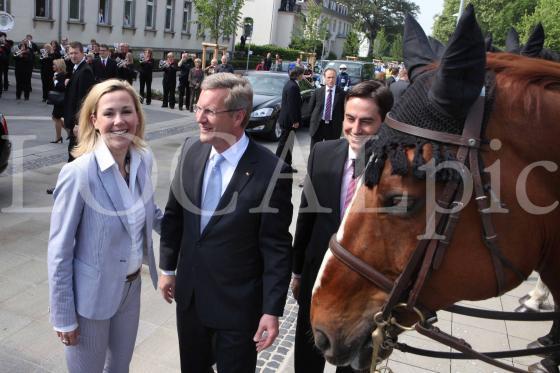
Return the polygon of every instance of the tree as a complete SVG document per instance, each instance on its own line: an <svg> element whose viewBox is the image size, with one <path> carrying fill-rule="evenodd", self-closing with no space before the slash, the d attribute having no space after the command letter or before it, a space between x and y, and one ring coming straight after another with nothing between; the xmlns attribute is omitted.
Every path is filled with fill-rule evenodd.
<svg viewBox="0 0 560 373"><path fill-rule="evenodd" d="M538 22L542 23L545 33L545 47L558 51L560 51L560 3L556 0L538 0L538 1L533 14L527 14L523 16L518 28L522 40L525 42L535 26Z"/></svg>
<svg viewBox="0 0 560 373"><path fill-rule="evenodd" d="M494 45L501 46L505 45L505 40L508 30L511 26L519 28L522 17L526 14L533 14L538 0L473 0L469 1L474 5L477 19L485 35L492 34ZM433 35L444 44L454 31L457 20L456 15L459 9L459 0L445 0L442 14L437 16L434 24Z"/></svg>
<svg viewBox="0 0 560 373"><path fill-rule="evenodd" d="M419 11L419 7L412 1L408 0L339 0L339 2L347 6L349 10L349 15L357 20L361 31L364 32L370 43L370 53L378 32L384 27L387 36L391 39L398 34L402 34L404 26L404 19L406 14L417 15Z"/></svg>
<svg viewBox="0 0 560 373"><path fill-rule="evenodd" d="M193 0L197 16L197 21L200 26L199 30L201 34L206 30L209 30L210 36L213 41L218 44L220 38L228 37L234 33L240 21L240 11L246 0Z"/></svg>
<svg viewBox="0 0 560 373"><path fill-rule="evenodd" d="M378 32L373 44L373 56L381 59L382 57L387 55L388 50L389 46L389 41L388 43L387 39L384 28L383 28Z"/></svg>
<svg viewBox="0 0 560 373"><path fill-rule="evenodd" d="M321 18L321 14L322 8L321 4L317 4L314 0L306 1L306 11L304 16L302 16L303 30L296 29L296 30L292 39L293 40L291 45L297 46L307 52L317 53L320 50L322 50L323 40L325 40L327 36L327 26L324 19Z"/></svg>
<svg viewBox="0 0 560 373"><path fill-rule="evenodd" d="M402 36L403 35L400 34L396 35L391 46L390 53L391 56L395 59L402 61L403 57L403 41Z"/></svg>
<svg viewBox="0 0 560 373"><path fill-rule="evenodd" d="M343 56L357 56L359 52L360 40L358 34L352 29L347 35L346 40L344 44L343 51Z"/></svg>

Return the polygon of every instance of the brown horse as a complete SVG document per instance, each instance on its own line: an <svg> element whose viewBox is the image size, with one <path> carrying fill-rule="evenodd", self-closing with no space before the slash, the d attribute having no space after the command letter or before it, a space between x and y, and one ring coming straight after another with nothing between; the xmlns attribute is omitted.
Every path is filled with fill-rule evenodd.
<svg viewBox="0 0 560 373"><path fill-rule="evenodd" d="M560 161L558 142L560 138L560 64L506 53L486 55L483 38L472 9L468 6L439 64L431 63L434 56L425 35L417 23L409 18L405 26L405 60L412 83L390 114L393 119L418 127L460 135L469 111L482 89L486 89L484 123L480 153L488 184L492 186L493 206L497 212L491 215L501 253L510 266L504 266L504 286L499 290L493 262L488 249L481 238L482 225L476 202L465 194L465 205L440 267L430 272L418 297L418 303L431 310L441 310L461 300L484 300L514 288L534 270L538 271L558 303L560 299L560 232L559 227L560 173L557 166ZM371 143L373 156L361 179L361 183L335 237L339 244L393 281L401 274L418 243L419 236L429 234L427 218L436 203L427 191L430 178L425 169L431 159L435 164L455 159L456 147L400 132L384 124L377 139ZM388 293L375 285L328 253L325 257L314 288L311 311L311 321L316 344L328 361L336 365L351 365L356 369L366 369L371 359L371 334L375 324L373 317L387 301ZM453 173L443 170L437 173L436 196L440 196L444 187L442 180L453 178ZM410 313L399 316L410 318Z"/></svg>

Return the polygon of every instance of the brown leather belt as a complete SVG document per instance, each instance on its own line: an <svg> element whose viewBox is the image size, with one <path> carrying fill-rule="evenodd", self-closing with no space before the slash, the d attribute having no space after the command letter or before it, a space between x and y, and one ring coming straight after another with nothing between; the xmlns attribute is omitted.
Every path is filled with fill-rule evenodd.
<svg viewBox="0 0 560 373"><path fill-rule="evenodd" d="M129 283L134 281L140 274L141 268L140 268L135 272L126 276L126 280L125 282Z"/></svg>

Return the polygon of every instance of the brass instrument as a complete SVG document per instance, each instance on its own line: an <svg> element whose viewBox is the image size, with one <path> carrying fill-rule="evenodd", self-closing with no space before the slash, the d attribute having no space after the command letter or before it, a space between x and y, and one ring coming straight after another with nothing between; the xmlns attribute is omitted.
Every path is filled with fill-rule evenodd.
<svg viewBox="0 0 560 373"><path fill-rule="evenodd" d="M4 32L6 33L12 30L15 24L15 20L13 16L9 13L2 11L0 11L0 32Z"/></svg>
<svg viewBox="0 0 560 373"><path fill-rule="evenodd" d="M14 57L19 57L22 53L23 52L19 47L19 46L14 45L11 50Z"/></svg>
<svg viewBox="0 0 560 373"><path fill-rule="evenodd" d="M139 62L142 63L145 61L145 55L143 52L139 54Z"/></svg>
<svg viewBox="0 0 560 373"><path fill-rule="evenodd" d="M118 56L115 60L116 64L117 62L117 67L120 68L126 67L128 64L126 60L127 59L122 59L119 57Z"/></svg>
<svg viewBox="0 0 560 373"><path fill-rule="evenodd" d="M48 58L48 51L45 49L40 49L40 58L41 60L47 58Z"/></svg>
<svg viewBox="0 0 560 373"><path fill-rule="evenodd" d="M165 60L160 60L159 63L159 67L160 69L169 68L169 63Z"/></svg>

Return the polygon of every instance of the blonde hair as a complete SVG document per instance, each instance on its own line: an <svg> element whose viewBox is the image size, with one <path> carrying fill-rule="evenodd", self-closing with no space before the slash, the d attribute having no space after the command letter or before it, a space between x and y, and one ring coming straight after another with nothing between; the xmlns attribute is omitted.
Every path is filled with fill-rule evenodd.
<svg viewBox="0 0 560 373"><path fill-rule="evenodd" d="M61 59L57 59L53 60L53 64L56 68L58 72L61 72L66 73L66 64L64 59L60 58Z"/></svg>
<svg viewBox="0 0 560 373"><path fill-rule="evenodd" d="M147 146L144 140L145 118L139 99L134 89L128 82L115 79L109 79L93 86L84 100L81 107L79 114L78 144L72 151L72 155L77 158L82 155L94 151L98 139L101 135L96 131L91 120L91 116L97 115L97 106L102 96L106 94L118 91L126 91L132 98L138 118L138 125L131 145L141 149Z"/></svg>

